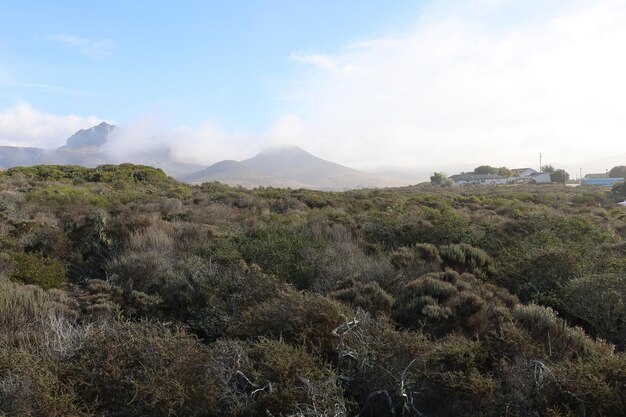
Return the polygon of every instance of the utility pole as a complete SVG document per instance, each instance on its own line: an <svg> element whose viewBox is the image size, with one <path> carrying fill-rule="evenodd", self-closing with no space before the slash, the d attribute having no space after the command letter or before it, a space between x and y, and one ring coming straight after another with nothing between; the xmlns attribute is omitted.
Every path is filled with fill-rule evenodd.
<svg viewBox="0 0 626 417"><path fill-rule="evenodd" d="M539 157L540 165L539 164L540 171L538 172L542 172L542 153L539 153Z"/></svg>
<svg viewBox="0 0 626 417"><path fill-rule="evenodd" d="M583 167L579 168L579 180L582 185L582 168Z"/></svg>

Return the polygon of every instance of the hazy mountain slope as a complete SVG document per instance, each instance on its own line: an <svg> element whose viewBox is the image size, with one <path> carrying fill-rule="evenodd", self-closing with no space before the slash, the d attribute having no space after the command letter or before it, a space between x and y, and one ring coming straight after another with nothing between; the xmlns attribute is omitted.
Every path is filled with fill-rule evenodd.
<svg viewBox="0 0 626 417"><path fill-rule="evenodd" d="M115 127L104 122L89 129L82 129L67 139L66 145L56 149L46 149L27 147L16 147L4 146L0 147L0 167L5 168L9 168L15 166L29 166L43 164L64 164L79 165L90 167L109 162L108 158L99 152L100 146L104 144L115 129Z"/></svg>
<svg viewBox="0 0 626 417"><path fill-rule="evenodd" d="M201 165L178 162L171 159L169 149L161 149L148 152L141 152L123 159L115 158L103 150L103 146L107 144L112 135L118 133L118 127L103 122L98 125L87 129L82 129L68 138L65 145L57 149L46 149L27 147L0 146L0 168L4 169L16 166L28 166L44 164L62 164L79 165L87 167L94 167L101 164L129 162L154 166L162 169L171 176L179 176L202 169Z"/></svg>
<svg viewBox="0 0 626 417"><path fill-rule="evenodd" d="M46 151L44 149L29 147L0 146L0 168L7 168L20 165L33 165L44 159Z"/></svg>
<svg viewBox="0 0 626 417"><path fill-rule="evenodd" d="M335 190L368 187L379 187L407 185L407 182L373 175L321 159L295 146L269 149L260 153L254 157L240 162L232 161L222 161L195 173L180 178L185 181L195 183L210 181L217 181L249 187L258 186L273 186Z"/></svg>
<svg viewBox="0 0 626 417"><path fill-rule="evenodd" d="M0 146L0 168L8 168L16 166L29 166L43 164L53 164L80 165L88 167L92 167L96 165L106 163L106 160L96 154L90 153L78 152L67 150L50 150L38 148L26 148L18 147Z"/></svg>
<svg viewBox="0 0 626 417"><path fill-rule="evenodd" d="M241 162L230 160L225 160L216 163L204 169L194 173L180 177L181 180L192 183L200 183L204 182L217 181L234 186L238 185L248 188L253 188L257 186L266 186L284 188L311 188L311 185L272 176L251 169Z"/></svg>

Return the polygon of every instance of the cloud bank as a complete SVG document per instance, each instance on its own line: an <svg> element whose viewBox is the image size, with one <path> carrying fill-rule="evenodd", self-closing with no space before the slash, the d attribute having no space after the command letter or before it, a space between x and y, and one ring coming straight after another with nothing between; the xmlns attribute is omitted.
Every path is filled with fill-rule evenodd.
<svg viewBox="0 0 626 417"><path fill-rule="evenodd" d="M208 165L224 159L244 159L261 150L266 141L263 136L240 132L232 132L224 130L215 123L207 121L197 126L189 127L175 127L167 126L159 117L149 116L120 127L112 136L102 150L115 160L122 161L143 156L157 155L166 156L174 161Z"/></svg>
<svg viewBox="0 0 626 417"><path fill-rule="evenodd" d="M54 148L64 145L66 139L78 130L88 128L99 123L103 120L95 116L80 117L72 114L68 115L55 115L44 113L34 108L29 103L20 103L0 112L0 145L9 146L25 146L47 148Z"/></svg>
<svg viewBox="0 0 626 417"><path fill-rule="evenodd" d="M468 18L468 9L431 10L432 14L420 17L410 33L348 45L337 53L292 54L291 59L312 68L299 79L298 88L287 93L296 99L294 112L302 118L302 133L293 140L316 153L361 168L377 166L434 167L462 161L525 166L535 162L540 151L551 161L572 163L626 150L626 81L626 55L621 52L626 42L626 3L614 1L597 1L545 20L497 28L478 18ZM505 7L512 2L484 2L479 2L480 8Z"/></svg>

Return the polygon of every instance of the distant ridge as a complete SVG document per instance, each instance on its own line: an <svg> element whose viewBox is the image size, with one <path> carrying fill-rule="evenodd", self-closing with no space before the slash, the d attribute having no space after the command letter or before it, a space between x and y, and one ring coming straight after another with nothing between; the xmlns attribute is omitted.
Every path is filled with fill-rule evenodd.
<svg viewBox="0 0 626 417"><path fill-rule="evenodd" d="M46 164L77 165L88 167L94 167L98 165L110 163L131 162L154 166L163 169L168 175L175 176L183 175L201 169L200 165L184 163L172 160L169 155L169 149L165 149L137 154L122 160L115 159L103 151L103 146L107 144L113 135L120 131L116 126L104 122L87 129L81 129L68 138L65 145L55 149L46 149L30 147L0 146L0 170L17 166L28 166Z"/></svg>
<svg viewBox="0 0 626 417"><path fill-rule="evenodd" d="M310 189L336 191L363 188L378 188L410 185L410 181L367 173L319 158L297 146L284 146L265 149L253 157L242 161L224 160L204 168L200 165L181 162L171 159L169 147L149 150L143 150L121 160L114 158L103 150L114 135L119 134L119 129L114 125L104 122L87 129L81 129L68 138L65 145L55 149L47 149L27 147L0 146L0 170L17 166L27 166L47 164L74 165L89 167L111 163L131 162L162 168L168 175L189 183L198 183L214 181L251 188L262 186L279 188Z"/></svg>
<svg viewBox="0 0 626 417"><path fill-rule="evenodd" d="M340 191L345 189L385 187L408 185L408 182L374 175L337 164L317 157L297 146L285 146L266 149L253 157L239 162L230 160L220 161L200 171L179 177L181 180L192 183L199 183L213 181L219 181L231 185L239 185L250 188L260 186L319 189Z"/></svg>

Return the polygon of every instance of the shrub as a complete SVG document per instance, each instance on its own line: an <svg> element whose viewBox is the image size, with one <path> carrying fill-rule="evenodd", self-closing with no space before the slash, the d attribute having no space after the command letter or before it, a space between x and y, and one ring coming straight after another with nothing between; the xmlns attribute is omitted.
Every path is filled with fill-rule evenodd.
<svg viewBox="0 0 626 417"><path fill-rule="evenodd" d="M361 308L373 314L380 313L389 314L394 303L394 298L382 289L377 282L364 282L352 280L346 280L339 289L329 294L330 297L347 304L354 308Z"/></svg>
<svg viewBox="0 0 626 417"><path fill-rule="evenodd" d="M71 363L67 364L67 371L73 383L73 388L79 402L101 414L121 416L166 416L175 415L198 416L207 415L211 405L217 401L216 388L208 377L207 367L211 356L207 348L179 329L169 329L160 324L145 322L134 323L120 322L95 328L87 338L83 347L76 352Z"/></svg>
<svg viewBox="0 0 626 417"><path fill-rule="evenodd" d="M136 231L130 234L127 250L120 255L108 262L107 269L113 275L114 281L119 282L126 291L135 290L152 294L159 293L160 289L169 282L174 280L174 265L175 261L174 242L169 233L171 228L164 222L153 221L149 226L142 230Z"/></svg>
<svg viewBox="0 0 626 417"><path fill-rule="evenodd" d="M37 285L44 289L55 288L60 288L66 285L66 269L64 265L56 259L45 257L36 253L27 253L20 252L12 254L14 267L11 277L13 281Z"/></svg>
<svg viewBox="0 0 626 417"><path fill-rule="evenodd" d="M403 280L402 284L406 284L406 279L413 279L426 273L440 271L442 262L438 250L434 245L426 243L422 243L409 247L402 247L392 252L390 257L392 265L402 274Z"/></svg>
<svg viewBox="0 0 626 417"><path fill-rule="evenodd" d="M462 331L468 334L483 333L500 325L504 322L510 320L510 311L517 303L516 298L505 291L482 281L469 274L460 275L452 270L444 273L433 273L427 274L408 283L399 297L393 311L392 317L399 323L408 328L419 328L438 336L444 335L456 331Z"/></svg>
<svg viewBox="0 0 626 417"><path fill-rule="evenodd" d="M340 389L332 372L325 368L302 348L294 347L279 341L262 339L255 344L229 341L220 341L212 346L213 361L209 372L212 380L217 383L220 397L216 415L242 416L291 415L314 416L332 415L338 417L347 417L347 408Z"/></svg>
<svg viewBox="0 0 626 417"><path fill-rule="evenodd" d="M270 228L264 228L257 231L251 236L241 241L238 248L247 262L255 263L262 267L265 272L275 274L300 289L309 289L318 273L319 259L327 245L327 241L319 236L315 236L303 226L288 227L276 225Z"/></svg>
<svg viewBox="0 0 626 417"><path fill-rule="evenodd" d="M61 291L55 290L46 291L37 286L20 284L3 280L0 280L0 329L3 337L15 338L24 336L37 338L41 336L42 330L47 322L54 317L66 317L71 319L76 318L78 307L76 302Z"/></svg>
<svg viewBox="0 0 626 417"><path fill-rule="evenodd" d="M605 274L603 275L591 275L575 279L567 283L564 289L561 303L564 311L570 316L582 321L587 329L592 333L604 338L616 344L623 349L626 345L626 276L614 274Z"/></svg>
<svg viewBox="0 0 626 417"><path fill-rule="evenodd" d="M591 354L612 352L612 348L602 344L594 343L592 339L582 331L582 329L568 326L564 320L560 318L552 309L531 304L516 307L513 313L515 319L520 326L530 333L533 338L541 342L549 355L558 358L575 358Z"/></svg>
<svg viewBox="0 0 626 417"><path fill-rule="evenodd" d="M85 319L96 322L103 322L124 317L135 319L145 317L159 317L163 301L159 296L146 294L136 290L124 292L121 288L106 281L94 279L86 281L82 286L81 291L76 297L79 303Z"/></svg>
<svg viewBox="0 0 626 417"><path fill-rule="evenodd" d="M448 266L460 272L468 272L478 276L485 277L494 274L494 265L492 259L487 253L480 249L464 243L444 246L439 248L439 253L444 263Z"/></svg>
<svg viewBox="0 0 626 417"><path fill-rule="evenodd" d="M367 251L362 242L353 235L350 230L340 225L335 224L320 232L331 242L321 255L318 264L318 271L311 285L311 289L316 292L325 293L336 290L347 280L351 279L366 282L374 282L384 288L389 288L395 276L395 272L387 257L379 251Z"/></svg>
<svg viewBox="0 0 626 417"><path fill-rule="evenodd" d="M305 346L308 351L319 355L327 360L334 360L336 356L336 340L331 333L343 320L341 315L350 311L338 303L326 297L312 295L307 293L289 290L280 293L273 299L255 306L245 312L238 323L234 323L229 330L229 334L241 338L263 337L280 339L295 346Z"/></svg>
<svg viewBox="0 0 626 417"><path fill-rule="evenodd" d="M612 190L613 194L618 196L621 197L626 197L626 182L621 182L614 185L613 184Z"/></svg>
<svg viewBox="0 0 626 417"><path fill-rule="evenodd" d="M58 364L52 357L40 352L32 353L27 350L18 348L2 348L0 352L0 414L7 416L41 416L62 417L66 416L89 417L93 415L86 410L92 407L82 406L76 403L75 396L71 386L62 377L58 371Z"/></svg>

